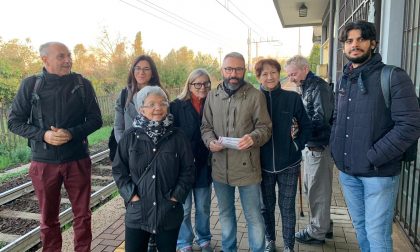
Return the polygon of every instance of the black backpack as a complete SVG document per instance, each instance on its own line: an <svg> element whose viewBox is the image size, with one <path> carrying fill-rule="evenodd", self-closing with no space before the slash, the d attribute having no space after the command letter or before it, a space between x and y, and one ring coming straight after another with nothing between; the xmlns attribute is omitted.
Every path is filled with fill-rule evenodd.
<svg viewBox="0 0 420 252"><path fill-rule="evenodd" d="M385 65L381 71L381 86L383 95L385 100L385 104L388 109L390 109L392 99L391 98L391 80L392 74L394 70L397 67L390 65ZM407 162L411 162L416 160L418 143L418 139L403 153L403 156L402 161ZM419 97L417 97L419 105L420 107L420 101Z"/></svg>
<svg viewBox="0 0 420 252"><path fill-rule="evenodd" d="M116 141L114 131L114 127L112 130L108 141L109 155L110 160L113 161L115 156L118 144ZM125 106L125 105L127 97L127 90L125 87L121 92L120 98L121 104L124 108Z"/></svg>

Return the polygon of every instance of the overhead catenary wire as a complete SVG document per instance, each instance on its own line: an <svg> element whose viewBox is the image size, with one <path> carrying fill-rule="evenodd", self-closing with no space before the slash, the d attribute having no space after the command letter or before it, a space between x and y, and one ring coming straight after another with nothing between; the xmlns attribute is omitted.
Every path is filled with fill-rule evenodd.
<svg viewBox="0 0 420 252"><path fill-rule="evenodd" d="M233 12L226 6L218 0L215 1L218 3L224 8L232 15L252 31L261 37L260 33L258 32L251 26L236 14Z"/></svg>
<svg viewBox="0 0 420 252"><path fill-rule="evenodd" d="M211 31L204 27L199 25L180 16L156 4L149 0L145 0L145 1L146 2L156 7L153 7L149 5L148 6L160 12L165 15L168 15L173 18L186 25L195 27L196 30L206 34L206 35L210 36L223 37L223 36L212 31ZM136 1L140 2L144 2L144 1L138 0Z"/></svg>
<svg viewBox="0 0 420 252"><path fill-rule="evenodd" d="M132 3L125 0L121 0L119 1L129 6L138 10L154 17L162 21L170 24L178 28L186 31L206 40L211 40L218 43L220 45L224 44L228 44L231 45L230 42L225 42L221 40L216 36L211 36L207 34L203 34L202 31L196 28L192 27L188 23L188 25L180 23L180 21L166 14L162 11L152 7L143 2L136 0L139 3L141 3L149 7L154 9L164 15L164 17L158 15L152 12L138 6ZM168 20L167 18L171 19L173 20ZM184 21L187 22L191 22L189 21ZM173 22L176 21L177 23Z"/></svg>
<svg viewBox="0 0 420 252"><path fill-rule="evenodd" d="M263 33L268 34L261 26L256 23L247 15L235 4L234 3L233 1L229 1L230 5L231 5L236 8L237 11L243 16L251 23L257 28L263 32ZM256 32L259 36L260 34Z"/></svg>

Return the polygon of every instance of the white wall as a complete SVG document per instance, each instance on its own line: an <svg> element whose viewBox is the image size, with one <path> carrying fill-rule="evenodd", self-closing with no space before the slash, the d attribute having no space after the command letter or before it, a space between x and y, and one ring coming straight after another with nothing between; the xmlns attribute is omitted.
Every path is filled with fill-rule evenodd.
<svg viewBox="0 0 420 252"><path fill-rule="evenodd" d="M404 9L405 1L403 0L382 0L381 17L381 34L379 42L379 52L381 53L384 63L399 66L401 66L403 34Z"/></svg>

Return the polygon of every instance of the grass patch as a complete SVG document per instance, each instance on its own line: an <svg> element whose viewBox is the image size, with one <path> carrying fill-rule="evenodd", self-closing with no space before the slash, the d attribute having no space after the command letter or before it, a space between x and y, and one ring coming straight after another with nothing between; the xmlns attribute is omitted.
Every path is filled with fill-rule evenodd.
<svg viewBox="0 0 420 252"><path fill-rule="evenodd" d="M20 177L27 174L28 173L28 169L25 169L18 172L10 173L0 175L0 184L4 183L10 180L12 180L16 178Z"/></svg>
<svg viewBox="0 0 420 252"><path fill-rule="evenodd" d="M112 126L104 126L88 136L88 140L90 145L94 145L109 139L110 134L112 130Z"/></svg>

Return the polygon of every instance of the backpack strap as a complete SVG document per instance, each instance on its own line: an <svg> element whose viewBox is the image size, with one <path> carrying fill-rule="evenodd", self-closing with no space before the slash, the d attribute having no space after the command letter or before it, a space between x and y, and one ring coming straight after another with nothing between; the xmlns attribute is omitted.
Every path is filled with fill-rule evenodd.
<svg viewBox="0 0 420 252"><path fill-rule="evenodd" d="M41 72L41 74L36 75L36 78L31 98L31 108L30 115L28 121L29 124L33 123L34 116L35 116L36 120L38 120L39 125L41 129L44 129L44 125L42 115L42 109L40 101L39 103L40 97L38 93L38 92L44 83L44 76ZM36 115L34 115L34 110L34 106L36 105L37 106ZM44 150L47 147L45 141L44 143Z"/></svg>
<svg viewBox="0 0 420 252"><path fill-rule="evenodd" d="M76 73L72 73L76 75L75 78L77 79L77 83L76 84L72 90L71 92L72 94L78 90L80 90L80 95L82 100L82 104L85 105L86 105L86 101L85 86L81 75Z"/></svg>
<svg viewBox="0 0 420 252"><path fill-rule="evenodd" d="M38 109L35 117L38 121L41 128L43 128L42 111L41 107L41 103L39 102L40 98L39 94L38 93L39 89L40 89L44 82L44 79L42 74L38 74L40 75L36 75L36 78L34 86L31 97L31 109L30 116L28 121L31 123L33 122L34 116L34 106L37 105Z"/></svg>
<svg viewBox="0 0 420 252"><path fill-rule="evenodd" d="M121 93L121 97L120 99L122 107L124 108L126 105L127 96L128 92L127 87L123 89L122 89Z"/></svg>
<svg viewBox="0 0 420 252"><path fill-rule="evenodd" d="M381 73L381 80L380 78L382 92L384 97L386 107L389 109L390 109L391 103L391 82L392 74L394 70L396 67L392 65L386 65L382 68Z"/></svg>

